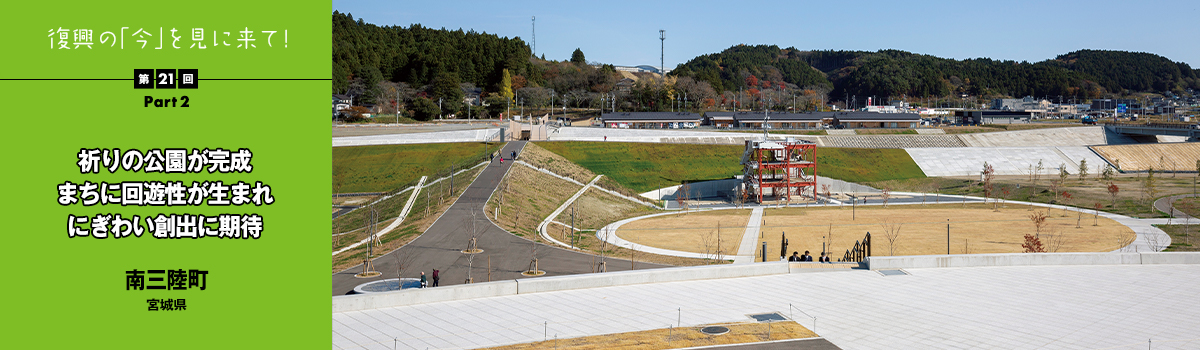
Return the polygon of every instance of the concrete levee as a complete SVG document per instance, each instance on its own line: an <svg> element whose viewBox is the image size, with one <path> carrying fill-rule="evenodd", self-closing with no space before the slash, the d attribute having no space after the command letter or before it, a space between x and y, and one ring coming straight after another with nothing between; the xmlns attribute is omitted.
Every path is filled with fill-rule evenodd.
<svg viewBox="0 0 1200 350"><path fill-rule="evenodd" d="M420 289L378 293L337 296L332 297L332 313L357 311L380 308L469 299L510 295L515 295L517 291L517 281L498 281Z"/></svg>
<svg viewBox="0 0 1200 350"><path fill-rule="evenodd" d="M1034 145L1041 146L1079 146L1102 145L1107 143L1103 127L1097 126L1089 127L1069 127L997 132L958 135L966 147L1021 147Z"/></svg>
<svg viewBox="0 0 1200 350"><path fill-rule="evenodd" d="M1160 252L1158 253L1018 253L996 254L946 255L904 256L886 257L868 257L865 263L870 270L913 268L967 267L1012 266L1082 265L1178 264L1200 264L1200 253L1190 252Z"/></svg>
<svg viewBox="0 0 1200 350"><path fill-rule="evenodd" d="M1160 143L1156 144L1118 145L1091 147L1094 151L1111 163L1119 162L1122 171L1146 171L1153 167L1156 171L1171 171L1192 172L1196 171L1196 161L1200 159L1200 143Z"/></svg>
<svg viewBox="0 0 1200 350"><path fill-rule="evenodd" d="M1098 174L1106 162L1086 147L1078 146L1076 147L973 147L949 149L945 148L911 148L905 150L927 176L977 176L981 174L984 162L992 165L997 175L1028 175L1035 170L1039 161L1043 164L1042 175L1056 176L1061 165L1069 174L1077 174L1080 162L1086 159L1089 166L1089 173Z"/></svg>
<svg viewBox="0 0 1200 350"><path fill-rule="evenodd" d="M823 146L827 147L850 148L943 148L962 147L966 146L957 135L867 135L863 136L823 136Z"/></svg>

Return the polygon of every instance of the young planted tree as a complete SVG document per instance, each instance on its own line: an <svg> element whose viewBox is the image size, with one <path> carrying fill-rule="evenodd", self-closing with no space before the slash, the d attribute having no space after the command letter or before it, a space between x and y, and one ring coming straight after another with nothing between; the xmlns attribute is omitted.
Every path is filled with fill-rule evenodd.
<svg viewBox="0 0 1200 350"><path fill-rule="evenodd" d="M1031 220L1035 227L1035 237L1040 237L1040 233L1045 230L1048 225L1047 220L1048 216L1044 212L1036 211L1029 216L1030 220Z"/></svg>
<svg viewBox="0 0 1200 350"><path fill-rule="evenodd" d="M1102 180L1105 182L1111 182L1113 177L1113 168L1109 165L1105 165L1104 169L1101 174Z"/></svg>
<svg viewBox="0 0 1200 350"><path fill-rule="evenodd" d="M1010 190L1006 187L1002 187L1001 190L1001 197L1004 202L1005 200L1005 208L1006 206L1006 202L1008 197L1010 193Z"/></svg>
<svg viewBox="0 0 1200 350"><path fill-rule="evenodd" d="M1057 232L1048 235L1043 252L1057 252L1064 246L1066 242L1065 235L1061 232Z"/></svg>
<svg viewBox="0 0 1200 350"><path fill-rule="evenodd" d="M985 162L983 166L983 181L985 198L985 202L991 197L993 186L994 175L995 171L993 166ZM995 210L995 204L994 207Z"/></svg>
<svg viewBox="0 0 1200 350"><path fill-rule="evenodd" d="M1035 187L1036 187L1037 183L1040 178L1041 173L1044 171L1044 165L1042 160L1039 160L1039 161L1034 169L1033 178L1032 182Z"/></svg>
<svg viewBox="0 0 1200 350"><path fill-rule="evenodd" d="M1154 176L1155 172L1153 166L1147 170L1147 177L1145 178L1143 187L1144 189L1144 193L1152 200L1156 197L1157 189L1157 182Z"/></svg>
<svg viewBox="0 0 1200 350"><path fill-rule="evenodd" d="M1109 186L1107 188L1108 192L1109 192L1112 199L1112 206L1115 210L1116 206L1116 201L1117 195L1120 191L1119 186L1118 186L1114 183L1110 182Z"/></svg>
<svg viewBox="0 0 1200 350"><path fill-rule="evenodd" d="M1069 173L1066 169L1065 164L1060 164L1059 180L1060 184L1065 185L1065 181L1066 181L1070 174Z"/></svg>
<svg viewBox="0 0 1200 350"><path fill-rule="evenodd" d="M888 242L889 256L895 256L895 252L897 248L897 242L901 236L900 232L903 224L891 222L891 219L885 219L880 225L884 232L885 238Z"/></svg>
<svg viewBox="0 0 1200 350"><path fill-rule="evenodd" d="M891 193L890 188L886 187L882 190L883 207L886 208L888 203L889 198L891 197Z"/></svg>
<svg viewBox="0 0 1200 350"><path fill-rule="evenodd" d="M1080 182L1082 183L1085 181L1088 174L1088 170L1086 158L1080 161L1080 162L1078 170L1078 174Z"/></svg>
<svg viewBox="0 0 1200 350"><path fill-rule="evenodd" d="M1033 235L1026 234L1024 237L1024 243L1022 244L1023 252L1028 253L1041 253L1046 251L1039 238Z"/></svg>
<svg viewBox="0 0 1200 350"><path fill-rule="evenodd" d="M1063 212L1062 216L1065 217L1067 214L1067 208L1064 206L1069 206L1072 198L1072 194L1071 193L1067 191L1062 191L1061 196L1063 200L1064 205Z"/></svg>
<svg viewBox="0 0 1200 350"><path fill-rule="evenodd" d="M1098 226L1098 212L1102 207L1102 203L1097 201L1094 205L1094 221L1093 226Z"/></svg>

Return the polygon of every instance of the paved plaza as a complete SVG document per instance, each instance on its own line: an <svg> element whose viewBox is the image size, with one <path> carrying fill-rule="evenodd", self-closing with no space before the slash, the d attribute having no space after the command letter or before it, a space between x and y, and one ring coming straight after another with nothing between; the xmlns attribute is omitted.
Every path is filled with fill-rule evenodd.
<svg viewBox="0 0 1200 350"><path fill-rule="evenodd" d="M1200 265L1085 265L906 269L907 275L886 276L874 270L848 270L634 285L524 294L337 313L332 316L333 349L391 349L395 342L400 349L469 348L540 341L546 336L564 338L665 328L678 322L685 326L750 320L746 314L777 312L788 315L842 349L952 349L975 348L1022 349L1146 349L1150 340L1154 349L1200 349L1200 304L1194 303L1200 292Z"/></svg>

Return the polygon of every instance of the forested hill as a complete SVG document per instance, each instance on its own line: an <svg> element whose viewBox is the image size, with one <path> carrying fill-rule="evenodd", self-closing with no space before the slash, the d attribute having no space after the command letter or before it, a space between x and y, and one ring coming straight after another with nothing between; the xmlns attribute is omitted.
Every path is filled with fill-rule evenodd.
<svg viewBox="0 0 1200 350"><path fill-rule="evenodd" d="M442 72L454 73L460 82L468 82L487 89L497 86L503 77L503 69L508 69L514 75L537 76L541 74L527 74L536 67L529 61L530 49L521 38L499 37L493 34L459 30L431 29L416 24L406 28L398 26L379 26L354 19L350 13L342 14L335 11L333 15L332 37L333 77L333 93L340 93L344 91L353 77L362 78L366 86L370 87L381 80L400 81L419 86L429 83Z"/></svg>
<svg viewBox="0 0 1200 350"><path fill-rule="evenodd" d="M671 74L707 81L717 90L736 90L758 80L782 82L799 86L824 86L830 89L832 98L841 99L843 95L908 97L945 96L960 93L975 95L1054 96L1089 98L1101 97L1110 92L1152 92L1179 91L1186 88L1200 89L1200 72L1183 63L1173 62L1164 57L1147 53L1087 50L1069 53L1050 60L1035 63L978 59L956 60L895 50L884 50L876 52L856 51L803 51L792 48L781 49L773 45L737 45L719 53L699 56L676 68Z"/></svg>

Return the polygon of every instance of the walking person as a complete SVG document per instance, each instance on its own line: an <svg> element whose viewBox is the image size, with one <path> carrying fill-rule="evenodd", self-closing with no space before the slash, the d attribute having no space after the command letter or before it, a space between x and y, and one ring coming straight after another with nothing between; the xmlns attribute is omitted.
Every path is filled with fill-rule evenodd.
<svg viewBox="0 0 1200 350"><path fill-rule="evenodd" d="M434 269L432 274L433 282L432 287L437 287L439 284L439 270L435 269Z"/></svg>
<svg viewBox="0 0 1200 350"><path fill-rule="evenodd" d="M427 279L425 274L423 270L421 273L420 282L420 288L426 288L427 284Z"/></svg>
<svg viewBox="0 0 1200 350"><path fill-rule="evenodd" d="M515 150L513 151L511 151L511 159L514 159L514 161L516 157L515 153Z"/></svg>

